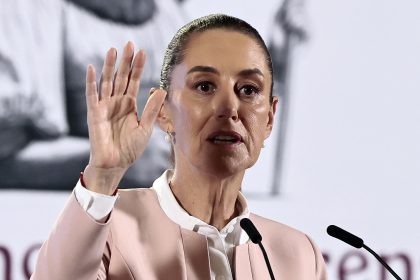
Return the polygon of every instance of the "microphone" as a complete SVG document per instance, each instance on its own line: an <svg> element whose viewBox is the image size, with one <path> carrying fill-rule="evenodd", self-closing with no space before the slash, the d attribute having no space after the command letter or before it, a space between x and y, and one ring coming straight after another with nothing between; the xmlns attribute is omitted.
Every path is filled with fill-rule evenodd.
<svg viewBox="0 0 420 280"><path fill-rule="evenodd" d="M271 280L275 280L275 278L269 261L268 256L263 245L262 244L262 237L255 226L250 219L246 218L242 218L240 222L240 225L245 232L247 233L251 240L254 244L258 244L260 248L262 251L266 264L271 278Z"/></svg>
<svg viewBox="0 0 420 280"><path fill-rule="evenodd" d="M388 264L375 252L365 244L363 240L359 237L354 235L347 231L335 225L331 225L327 227L327 232L329 235L338 239L358 249L363 248L365 249L375 257L397 280L402 280Z"/></svg>
<svg viewBox="0 0 420 280"><path fill-rule="evenodd" d="M330 225L327 229L327 233L331 236L336 238L358 249L363 247L364 241L360 238L344 230L339 227L334 225Z"/></svg>

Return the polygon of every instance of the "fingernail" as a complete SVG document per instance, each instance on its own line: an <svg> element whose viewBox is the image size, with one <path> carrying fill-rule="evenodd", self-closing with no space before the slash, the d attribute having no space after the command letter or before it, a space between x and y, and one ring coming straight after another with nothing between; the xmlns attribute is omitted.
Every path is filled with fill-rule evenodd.
<svg viewBox="0 0 420 280"><path fill-rule="evenodd" d="M109 55L113 55L111 56L115 57L117 56L117 52L115 48L114 49L113 47L109 49L107 53L107 57Z"/></svg>
<svg viewBox="0 0 420 280"><path fill-rule="evenodd" d="M128 41L126 45L126 48L131 50L132 49L134 48L134 44L130 41Z"/></svg>

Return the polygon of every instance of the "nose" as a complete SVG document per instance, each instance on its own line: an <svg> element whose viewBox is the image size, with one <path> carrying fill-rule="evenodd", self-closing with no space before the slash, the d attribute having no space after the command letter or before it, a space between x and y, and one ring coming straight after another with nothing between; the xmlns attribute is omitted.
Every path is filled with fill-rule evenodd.
<svg viewBox="0 0 420 280"><path fill-rule="evenodd" d="M239 104L240 106L237 96L233 90L226 90L217 94L216 95L215 105L216 111L215 109L217 119L231 119L236 122L239 118L238 116Z"/></svg>

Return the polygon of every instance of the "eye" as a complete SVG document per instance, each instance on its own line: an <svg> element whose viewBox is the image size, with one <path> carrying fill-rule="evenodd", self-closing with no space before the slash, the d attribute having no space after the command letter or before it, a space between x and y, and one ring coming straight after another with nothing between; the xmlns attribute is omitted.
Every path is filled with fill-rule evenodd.
<svg viewBox="0 0 420 280"><path fill-rule="evenodd" d="M199 82L194 85L194 88L199 92L203 94L210 94L214 92L215 91L215 87L212 82L206 81L202 81L204 82Z"/></svg>
<svg viewBox="0 0 420 280"><path fill-rule="evenodd" d="M245 85L239 88L239 94L247 97L251 97L260 93L260 88L253 85Z"/></svg>

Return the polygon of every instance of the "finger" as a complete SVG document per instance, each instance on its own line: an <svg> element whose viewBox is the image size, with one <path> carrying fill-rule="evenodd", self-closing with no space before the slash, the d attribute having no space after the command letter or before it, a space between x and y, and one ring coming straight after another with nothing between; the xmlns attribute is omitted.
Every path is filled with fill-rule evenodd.
<svg viewBox="0 0 420 280"><path fill-rule="evenodd" d="M91 63L87 66L86 81L86 98L87 106L88 110L96 105L98 101L98 98L96 84L96 72L94 67Z"/></svg>
<svg viewBox="0 0 420 280"><path fill-rule="evenodd" d="M123 95L127 87L129 73L130 73L132 58L133 60L134 51L134 47L133 43L129 41L125 46L123 54L120 65L115 76L114 87L113 95Z"/></svg>
<svg viewBox="0 0 420 280"><path fill-rule="evenodd" d="M152 93L149 97L142 113L139 125L148 131L151 130L154 123L164 102L167 93L166 91L161 89L158 89Z"/></svg>
<svg viewBox="0 0 420 280"><path fill-rule="evenodd" d="M141 51L138 51L134 59L132 69L130 75L130 80L127 82L129 83L127 89L126 94L135 98L137 97L140 85L141 76L144 68L145 60L145 54L143 50L139 50Z"/></svg>
<svg viewBox="0 0 420 280"><path fill-rule="evenodd" d="M106 56L102 70L102 73L99 85L99 101L103 98L108 98L110 97L112 93L113 83L113 73L114 71L117 54L117 52L115 48L110 48L107 53Z"/></svg>

